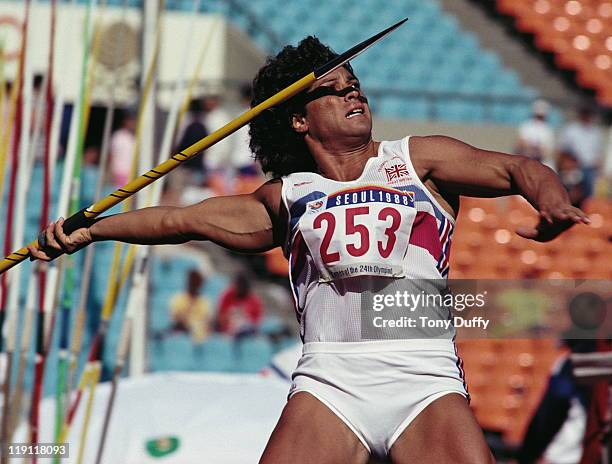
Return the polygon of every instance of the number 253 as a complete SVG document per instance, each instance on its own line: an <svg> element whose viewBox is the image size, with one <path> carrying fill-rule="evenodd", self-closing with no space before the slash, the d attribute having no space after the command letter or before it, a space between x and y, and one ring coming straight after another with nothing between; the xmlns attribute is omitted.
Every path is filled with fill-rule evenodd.
<svg viewBox="0 0 612 464"><path fill-rule="evenodd" d="M365 206L363 207L347 208L345 211L345 232L346 236L357 234L360 236L360 242L358 247L353 243L346 244L346 250L351 256L356 257L362 256L368 252L370 248L370 234L368 228L363 224L359 224L355 222L356 217L369 214L369 207ZM323 239L320 246L320 252L322 259L325 264L330 264L340 260L340 254L338 251L330 252L329 247L336 228L336 218L331 212L325 211L316 217L313 224L313 229L321 229L324 222L326 226ZM390 207L384 207L378 214L378 220L382 221L386 221L391 217L391 225L385 229L386 243L381 240L377 240L377 247L381 257L385 259L389 257L397 240L396 233L400 226L401 222L401 214L397 209Z"/></svg>

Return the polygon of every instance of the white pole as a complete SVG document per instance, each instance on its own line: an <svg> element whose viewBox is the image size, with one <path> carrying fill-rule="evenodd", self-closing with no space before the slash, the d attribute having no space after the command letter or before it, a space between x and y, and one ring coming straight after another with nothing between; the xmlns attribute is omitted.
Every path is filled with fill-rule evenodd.
<svg viewBox="0 0 612 464"><path fill-rule="evenodd" d="M26 214L26 199L30 183L30 175L28 171L31 166L28 159L31 123L32 99L32 72L30 63L31 47L29 41L26 45L24 66L23 87L22 129L19 142L19 156L21 160L18 169L17 193L15 203L16 218L12 240L13 248L18 247L24 240L24 234ZM12 284L9 289L7 313L8 323L8 330L7 351L13 351L15 344L17 315L18 311L21 276L21 270L12 275ZM28 21L28 30L30 27L30 21ZM31 31L27 31L28 37Z"/></svg>
<svg viewBox="0 0 612 464"><path fill-rule="evenodd" d="M130 296L131 300L138 299L138 304L142 309L133 313L130 342L129 369L129 375L135 376L144 374L146 367L146 321L148 302L145 282L144 291L139 288L134 290ZM148 93L146 102L143 102L146 108L142 120L140 144L139 172L145 172L153 162L153 158L155 114L156 78L154 78L151 89ZM162 27L158 28L158 21L163 21L156 1L143 2L143 70L148 70L152 60L156 59L156 53L154 52L157 47L156 41L161 41L161 33ZM141 207L146 205L147 192L139 192L136 201L137 206ZM141 85L145 87L146 72L142 72L141 77ZM143 278L146 283L148 274L145 265ZM138 256L143 250L137 250Z"/></svg>

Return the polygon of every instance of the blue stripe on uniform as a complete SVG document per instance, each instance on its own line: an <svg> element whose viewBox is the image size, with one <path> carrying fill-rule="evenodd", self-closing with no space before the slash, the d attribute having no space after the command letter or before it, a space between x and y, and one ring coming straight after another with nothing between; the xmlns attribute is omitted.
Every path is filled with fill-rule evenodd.
<svg viewBox="0 0 612 464"><path fill-rule="evenodd" d="M430 197L420 188L414 185L407 186L397 187L398 190L407 191L413 191L415 195L414 201L426 201L431 204L433 208L435 216L442 225L447 219L437 206L432 202Z"/></svg>
<svg viewBox="0 0 612 464"><path fill-rule="evenodd" d="M289 213L290 215L290 230L292 231L299 221L302 216L305 212L307 203L321 198L326 196L326 194L320 191L314 191L302 197L297 200L291 205Z"/></svg>

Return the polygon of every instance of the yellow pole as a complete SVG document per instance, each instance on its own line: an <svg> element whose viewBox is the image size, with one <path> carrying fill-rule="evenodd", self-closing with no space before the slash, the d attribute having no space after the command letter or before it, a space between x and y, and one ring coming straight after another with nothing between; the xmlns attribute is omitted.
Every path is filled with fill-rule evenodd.
<svg viewBox="0 0 612 464"><path fill-rule="evenodd" d="M80 437L77 463L82 464L88 434L92 411L95 388L99 381L101 374L101 362L97 362L92 365L86 383L89 387L89 394Z"/></svg>

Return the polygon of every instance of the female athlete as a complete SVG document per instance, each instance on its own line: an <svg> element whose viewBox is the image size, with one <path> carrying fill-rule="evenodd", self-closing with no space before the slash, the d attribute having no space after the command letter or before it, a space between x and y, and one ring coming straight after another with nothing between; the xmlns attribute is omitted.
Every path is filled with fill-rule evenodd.
<svg viewBox="0 0 612 464"><path fill-rule="evenodd" d="M65 236L61 219L46 228L47 249L29 249L33 257L47 261L56 250L70 253L94 241L113 240L139 244L173 244L206 239L229 249L244 252L260 252L282 246L290 263L290 277L304 348L293 378L289 399L261 458L261 463L366 463L371 455L397 463L489 463L494 461L469 405L461 368L452 337L362 337L362 306L367 298L397 288L398 283L418 290L417 282L446 280L450 245L461 195L489 197L520 194L539 212L539 224L516 231L522 238L549 241L576 223L589 223L585 213L571 205L568 196L554 172L535 160L478 149L447 136L408 137L395 141L373 141L369 104L349 63L314 83L308 90L280 106L265 112L250 124L251 149L265 171L273 177L251 194L213 198L188 207L154 207L97 219L93 225ZM254 106L337 55L315 38L309 36L296 47L288 46L263 66L254 79Z"/></svg>

